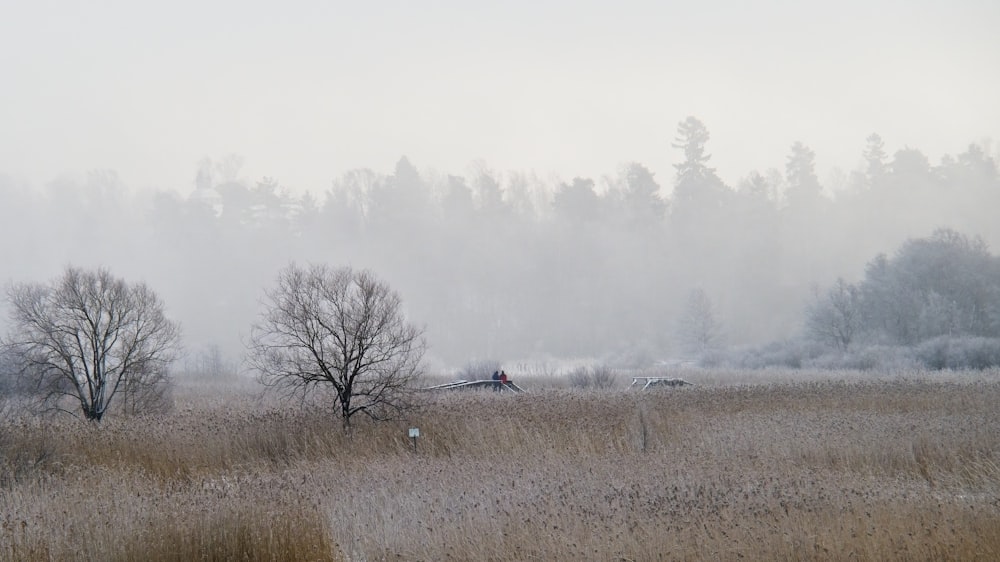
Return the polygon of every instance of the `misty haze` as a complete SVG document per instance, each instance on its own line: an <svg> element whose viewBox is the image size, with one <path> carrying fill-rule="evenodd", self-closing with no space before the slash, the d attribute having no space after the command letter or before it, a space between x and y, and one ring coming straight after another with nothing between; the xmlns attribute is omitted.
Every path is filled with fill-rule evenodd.
<svg viewBox="0 0 1000 562"><path fill-rule="evenodd" d="M684 309L695 292L706 299L718 328L717 347L758 345L802 336L807 306L839 278L857 284L871 260L944 227L997 248L998 148L990 139L1000 121L1000 53L994 33L1000 10L993 3L970 1L900 12L890 5L849 4L838 7L746 7L720 2L682 10L636 4L613 10L591 6L513 4L505 9L453 5L338 8L308 1L279 15L247 6L142 10L125 5L92 9L25 7L1 24L5 83L0 99L1 280L17 282L50 279L65 266L106 267L126 279L143 280L162 295L190 353L217 346L230 361L238 361L263 288L291 261L369 268L400 293L410 319L426 327L431 365L453 369L474 358L508 361L588 358L631 367L669 358L694 358L682 338Z"/></svg>
<svg viewBox="0 0 1000 562"><path fill-rule="evenodd" d="M192 173L192 186L185 192L132 190L112 171L91 171L84 180L57 179L33 190L7 179L2 182L4 277L16 282L50 278L66 264L109 267L116 275L145 281L163 296L169 315L181 323L188 352L218 347L230 361L239 361L264 288L288 262L346 265L375 272L400 293L408 318L426 328L429 363L439 369L455 369L474 359L526 362L591 359L617 367L640 368L676 358L697 359L702 352L684 333L698 318L684 318L694 294L716 326L710 342L713 352L805 337L808 307L840 279L860 284L868 265L881 254L892 258L908 240L928 239L944 228L971 245L981 239L986 254L1000 242L995 210L1000 208L1000 179L990 145L975 144L934 164L917 148L889 148L876 133L858 143L860 166L844 174L835 189L823 185L815 171L815 152L802 142L791 143L784 168L751 172L735 186L726 185L714 171L709 128L693 116L677 124L672 138L675 173L659 179L641 162L626 163L598 179L580 177L548 183L532 173L496 171L481 163L467 176L419 168L405 156L390 170L351 169L320 193L295 193L272 178L242 179L240 156L203 160ZM993 257L965 274L982 276L980 294L967 297L986 317L977 327L964 323L928 335L1000 336L997 260ZM871 343L913 345L920 341L869 332ZM941 298L962 299L936 284Z"/></svg>
<svg viewBox="0 0 1000 562"><path fill-rule="evenodd" d="M140 560L597 559L1000 559L1000 416L1000 102L1000 3L982 1L896 3L851 1L826 5L708 1L684 7L658 2L352 3L301 1L269 6L224 1L143 6L117 0L92 7L59 0L11 7L0 20L0 550L14 560Z"/></svg>

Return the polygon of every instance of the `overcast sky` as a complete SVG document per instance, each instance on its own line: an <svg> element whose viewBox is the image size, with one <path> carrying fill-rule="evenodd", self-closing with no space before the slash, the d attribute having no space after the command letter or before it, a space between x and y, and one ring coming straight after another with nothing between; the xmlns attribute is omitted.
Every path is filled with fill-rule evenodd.
<svg viewBox="0 0 1000 562"><path fill-rule="evenodd" d="M544 178L612 175L623 162L640 161L655 171L661 184L670 185L679 153L670 146L678 122L688 115L700 117L712 134L709 150L722 178L732 185L752 169L782 168L791 143L800 140L815 150L822 180L834 166L848 170L857 166L867 134L880 132L890 152L908 146L924 150L933 162L1000 133L1000 3L995 0L794 2L788 1L546 1L280 2L177 0L171 2L0 0L0 173L38 187L59 176L80 177L90 169L115 169L127 185L191 191L199 160L241 154L246 179L272 176L291 189L321 192L345 170L366 166L387 173L402 154L421 168L461 174L479 159L495 170L533 170Z"/></svg>

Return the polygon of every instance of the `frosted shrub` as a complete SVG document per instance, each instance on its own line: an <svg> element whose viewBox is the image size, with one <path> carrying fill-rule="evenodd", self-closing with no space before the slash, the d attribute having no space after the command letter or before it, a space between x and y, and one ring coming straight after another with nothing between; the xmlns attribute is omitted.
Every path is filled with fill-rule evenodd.
<svg viewBox="0 0 1000 562"><path fill-rule="evenodd" d="M589 367L582 366L575 369L568 375L570 386L574 388L585 389L610 389L615 385L616 377L614 370L606 365L597 365Z"/></svg>
<svg viewBox="0 0 1000 562"><path fill-rule="evenodd" d="M911 370L919 366L917 361L913 358L912 348L893 346L874 345L865 347L855 348L848 352L838 352L828 353L807 361L806 366L817 369L892 372L904 370Z"/></svg>
<svg viewBox="0 0 1000 562"><path fill-rule="evenodd" d="M823 355L824 349L822 345L817 343L798 340L788 340L780 342L775 342L762 347L746 349L734 354L730 360L733 366L744 368L758 369L770 367L776 367L801 368L812 360Z"/></svg>
<svg viewBox="0 0 1000 562"><path fill-rule="evenodd" d="M916 357L925 367L933 369L951 369L955 370L972 369L980 370L1000 365L1000 338L992 338L965 336L958 337L948 336L940 336L921 343L915 350Z"/></svg>

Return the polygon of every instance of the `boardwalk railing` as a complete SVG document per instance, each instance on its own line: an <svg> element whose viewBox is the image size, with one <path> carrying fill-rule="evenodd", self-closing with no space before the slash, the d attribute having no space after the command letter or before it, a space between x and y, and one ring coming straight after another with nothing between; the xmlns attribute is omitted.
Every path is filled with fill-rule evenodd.
<svg viewBox="0 0 1000 562"><path fill-rule="evenodd" d="M462 380L459 380L429 387L424 390L442 390L465 389L485 389L505 391L519 393L525 391L513 382L509 380L504 383L500 381L486 380L476 380L472 381Z"/></svg>
<svg viewBox="0 0 1000 562"><path fill-rule="evenodd" d="M679 378L661 377L652 376L646 377L639 376L641 377L632 377L632 383L629 388L636 386L637 384L644 383L641 390L645 390L653 386L670 386L672 387L693 385L691 383Z"/></svg>

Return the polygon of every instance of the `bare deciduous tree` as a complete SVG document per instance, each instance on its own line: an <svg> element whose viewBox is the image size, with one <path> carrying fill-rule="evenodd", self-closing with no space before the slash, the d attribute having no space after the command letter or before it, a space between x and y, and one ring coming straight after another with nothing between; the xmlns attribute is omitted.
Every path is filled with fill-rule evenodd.
<svg viewBox="0 0 1000 562"><path fill-rule="evenodd" d="M268 290L260 320L252 328L248 352L250 363L265 384L283 387L304 396L313 391L332 391L335 395L335 409L340 415L345 429L349 428L352 416L360 412L376 420L392 418L412 405L412 382L420 375L420 364L425 348L422 330L407 322L402 311L400 297L370 271L314 265L304 268L291 264L279 273L276 286Z"/></svg>
<svg viewBox="0 0 1000 562"><path fill-rule="evenodd" d="M703 289L694 289L689 295L678 324L678 336L685 350L691 353L703 353L718 347L722 338L722 328L715 316L711 300Z"/></svg>
<svg viewBox="0 0 1000 562"><path fill-rule="evenodd" d="M806 326L811 336L821 342L830 344L842 351L847 351L851 344L862 330L863 324L861 301L861 293L858 288L842 279L838 279L834 286L829 289L824 298L817 294L814 301L807 311Z"/></svg>
<svg viewBox="0 0 1000 562"><path fill-rule="evenodd" d="M116 396L120 391L134 409L141 405L148 406L156 395L162 392L168 367L174 359L179 338L179 326L165 317L163 302L145 283L128 283L103 268L93 271L68 266L62 276L47 284L27 283L9 285L7 295L11 308L12 329L3 346L14 356L21 374L33 382L47 405L63 411L62 398L69 397L77 401L86 419L100 421Z"/></svg>

